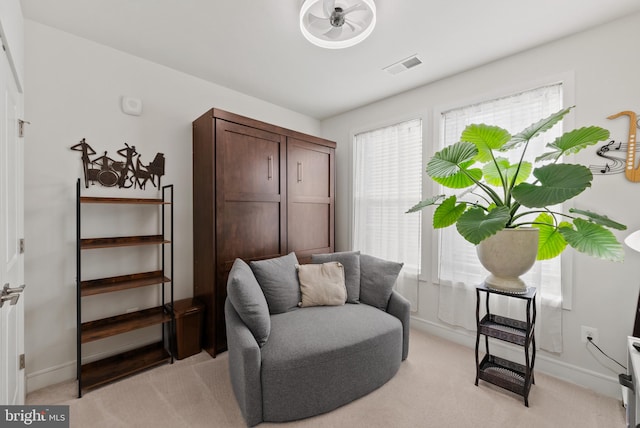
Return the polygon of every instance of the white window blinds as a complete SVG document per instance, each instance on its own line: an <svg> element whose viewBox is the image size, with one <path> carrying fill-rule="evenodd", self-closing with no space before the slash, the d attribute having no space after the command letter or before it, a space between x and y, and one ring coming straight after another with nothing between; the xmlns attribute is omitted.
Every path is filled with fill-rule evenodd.
<svg viewBox="0 0 640 428"><path fill-rule="evenodd" d="M531 124L563 108L562 84L554 84L505 97L442 112L440 149L458 141L462 132L467 125L474 123L483 123L499 126L506 129L512 134L519 132ZM473 310L469 310L475 303L475 285L482 283L488 273L479 263L474 245L468 242L457 233L454 225L439 232L439 255L438 280L441 286L441 295L439 309L439 317L449 323L471 329L475 329L475 322ZM561 330L560 326L562 297L560 257L545 261L538 261L530 271L521 277L528 285L537 287L542 298L543 309L547 306L544 322L549 327L541 331L543 348L558 352L561 347ZM555 127L533 140L529 145L525 159L533 162L535 158L544 152L544 145L562 134L561 124ZM515 162L519 153L510 161ZM446 194L452 194L448 188ZM462 300L468 300L464 305Z"/></svg>
<svg viewBox="0 0 640 428"><path fill-rule="evenodd" d="M354 140L354 204L353 249L377 257L404 263L403 273L398 282L398 289L415 305L415 297L421 257L420 216L405 212L422 198L422 126L420 118L390 126L357 134Z"/></svg>

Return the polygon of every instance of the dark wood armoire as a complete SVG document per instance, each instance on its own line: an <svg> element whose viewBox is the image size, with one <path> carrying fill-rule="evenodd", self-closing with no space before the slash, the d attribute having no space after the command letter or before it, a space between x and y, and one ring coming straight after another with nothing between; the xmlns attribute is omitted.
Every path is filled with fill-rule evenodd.
<svg viewBox="0 0 640 428"><path fill-rule="evenodd" d="M228 273L235 259L240 258L247 262L281 256L294 251L301 263L309 262L311 254L334 251L334 211L335 143L217 109L211 109L193 122L193 199L194 295L205 304L203 347L213 356L226 349L224 306Z"/></svg>

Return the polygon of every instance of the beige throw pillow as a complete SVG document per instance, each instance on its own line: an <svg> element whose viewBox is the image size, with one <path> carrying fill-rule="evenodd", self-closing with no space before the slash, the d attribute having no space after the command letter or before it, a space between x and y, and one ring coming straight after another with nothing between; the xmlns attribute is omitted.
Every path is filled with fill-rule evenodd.
<svg viewBox="0 0 640 428"><path fill-rule="evenodd" d="M321 264L317 264L297 265L298 275L300 285L301 297L300 307L345 305L347 294L345 283L344 269L342 264L338 262L328 262Z"/></svg>

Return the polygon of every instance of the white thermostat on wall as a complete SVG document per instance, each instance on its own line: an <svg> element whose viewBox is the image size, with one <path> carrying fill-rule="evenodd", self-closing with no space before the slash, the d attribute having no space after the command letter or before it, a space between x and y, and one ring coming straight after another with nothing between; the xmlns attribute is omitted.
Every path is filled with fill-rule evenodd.
<svg viewBox="0 0 640 428"><path fill-rule="evenodd" d="M137 116L141 115L142 111L142 103L141 99L137 98L122 96L122 111L127 114Z"/></svg>

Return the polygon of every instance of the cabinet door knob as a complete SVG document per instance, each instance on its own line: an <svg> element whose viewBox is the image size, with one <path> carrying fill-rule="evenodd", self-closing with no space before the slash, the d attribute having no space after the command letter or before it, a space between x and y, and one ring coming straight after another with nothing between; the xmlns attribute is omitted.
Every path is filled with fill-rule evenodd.
<svg viewBox="0 0 640 428"><path fill-rule="evenodd" d="M297 163L297 182L302 182L303 180L303 162L299 161Z"/></svg>
<svg viewBox="0 0 640 428"><path fill-rule="evenodd" d="M271 180L273 177L273 155L270 155L268 158L268 180Z"/></svg>

